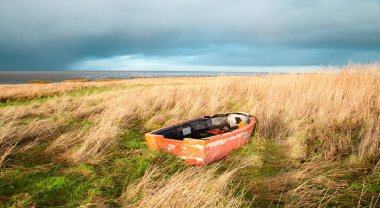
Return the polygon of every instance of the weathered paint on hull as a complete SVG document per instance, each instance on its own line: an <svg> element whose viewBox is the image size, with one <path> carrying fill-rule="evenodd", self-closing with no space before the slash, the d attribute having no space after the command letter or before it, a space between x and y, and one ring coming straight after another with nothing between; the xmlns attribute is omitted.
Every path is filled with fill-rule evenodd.
<svg viewBox="0 0 380 208"><path fill-rule="evenodd" d="M243 127L230 132L225 133L213 136L206 140L186 138L182 140L177 140L165 138L161 135L158 135L150 133L145 134L145 136L149 149L156 150L163 150L171 153L176 155L185 160L187 164L202 165L207 164L219 160L227 155L231 151L245 144L249 141L251 135L256 125L257 121L253 116L250 123Z"/></svg>

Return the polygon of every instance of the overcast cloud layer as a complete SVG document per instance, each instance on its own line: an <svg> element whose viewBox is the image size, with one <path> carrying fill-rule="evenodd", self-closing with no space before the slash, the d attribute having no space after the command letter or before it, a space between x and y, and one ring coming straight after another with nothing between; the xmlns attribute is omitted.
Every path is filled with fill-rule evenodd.
<svg viewBox="0 0 380 208"><path fill-rule="evenodd" d="M134 63L144 64L153 71L157 62L159 66L202 66L206 67L228 66L233 67L246 66L279 66L344 64L351 60L361 62L378 61L380 56L380 0L207 0L147 0L143 1L119 0L86 0L76 1L70 0L62 1L40 0L0 0L0 70L33 70L94 69L111 70L115 69L134 70ZM122 61L117 67L112 60Z"/></svg>

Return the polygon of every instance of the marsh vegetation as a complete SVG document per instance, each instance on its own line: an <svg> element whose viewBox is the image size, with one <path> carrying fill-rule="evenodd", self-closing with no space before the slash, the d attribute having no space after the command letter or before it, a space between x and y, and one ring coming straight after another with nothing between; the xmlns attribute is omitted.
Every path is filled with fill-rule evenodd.
<svg viewBox="0 0 380 208"><path fill-rule="evenodd" d="M322 72L318 73L257 76L229 76L194 78L163 78L122 80L103 82L73 82L38 85L0 85L0 206L27 207L55 206L142 207L302 207L376 207L380 205L380 66L374 65L349 65L339 72ZM246 146L234 151L221 161L205 166L196 167L184 165L180 159L170 155L148 150L145 144L143 133L196 117L232 111L244 111L257 117L260 122L252 140Z"/></svg>

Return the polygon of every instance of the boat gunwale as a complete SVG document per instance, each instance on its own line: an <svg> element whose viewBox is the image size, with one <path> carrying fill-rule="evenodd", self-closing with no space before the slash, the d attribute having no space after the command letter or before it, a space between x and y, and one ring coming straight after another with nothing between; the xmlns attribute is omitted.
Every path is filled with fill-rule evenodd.
<svg viewBox="0 0 380 208"><path fill-rule="evenodd" d="M189 122L198 120L203 119L210 116L201 117L189 120L170 126L166 127L150 132L149 132L144 135L148 135L159 136L166 140L183 142L185 139L188 140L192 140L205 141L203 142L208 143L213 140L218 139L221 137L225 137L232 136L238 132L243 132L250 128L252 125L253 127L252 131L254 131L257 123L257 118L249 114L242 112L230 112L232 113L218 114L213 115L211 116L221 115L238 114L242 114L249 117L251 119L250 123L245 126L241 128L236 129L229 132L227 132L220 134L214 135L209 137L205 137L208 139L204 139L190 138L192 137L180 139L167 138L162 135L157 133L168 129L173 128L189 123Z"/></svg>

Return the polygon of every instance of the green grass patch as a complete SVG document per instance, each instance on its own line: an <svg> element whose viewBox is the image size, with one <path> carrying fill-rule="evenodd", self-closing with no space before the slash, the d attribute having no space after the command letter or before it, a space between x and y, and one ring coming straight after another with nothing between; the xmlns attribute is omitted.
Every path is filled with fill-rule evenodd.
<svg viewBox="0 0 380 208"><path fill-rule="evenodd" d="M357 191L365 191L371 193L380 193L380 184L373 182L367 182L353 181L352 183L351 181L350 188L351 188Z"/></svg>
<svg viewBox="0 0 380 208"><path fill-rule="evenodd" d="M75 203L83 197L85 197L85 194L89 188L89 183L86 181L80 180L76 177L58 176L50 176L42 179L38 182L33 185L33 189L36 190L33 197L36 201L36 203L42 206L53 206L66 203L74 205L78 205L81 203Z"/></svg>
<svg viewBox="0 0 380 208"><path fill-rule="evenodd" d="M43 103L49 100L49 99L54 96L50 96L52 97L46 96L44 96L40 97L31 99L27 99L13 100L9 100L1 102L0 103L0 108L11 106L23 106L32 104L36 104Z"/></svg>
<svg viewBox="0 0 380 208"><path fill-rule="evenodd" d="M86 200L89 187L88 181L82 177L57 175L57 171L47 172L43 172L30 169L15 169L11 170L3 171L0 176L0 195L8 197L8 199L5 203L6 206L10 206L24 203L25 204L34 204L39 207L51 207L65 204L68 206L77 206ZM25 202L26 198L21 196L29 196Z"/></svg>
<svg viewBox="0 0 380 208"><path fill-rule="evenodd" d="M127 130L123 132L118 141L119 146L123 149L139 149L146 148L146 146L144 136L142 133L136 130Z"/></svg>

